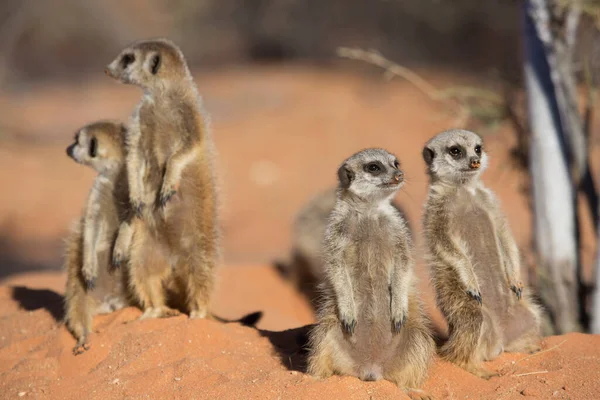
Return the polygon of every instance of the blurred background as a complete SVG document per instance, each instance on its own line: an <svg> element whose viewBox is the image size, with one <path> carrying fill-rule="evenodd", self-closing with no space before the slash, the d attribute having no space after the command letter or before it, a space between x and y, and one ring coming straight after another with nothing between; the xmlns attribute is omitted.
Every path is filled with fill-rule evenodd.
<svg viewBox="0 0 600 400"><path fill-rule="evenodd" d="M287 257L293 216L311 196L336 184L336 168L343 159L364 147L384 147L400 156L408 181L398 197L418 233L427 184L421 153L422 145L436 133L455 126L474 130L484 136L492 163L483 180L498 194L523 254L523 279L536 284L542 264L536 240L531 167L527 84L523 72L527 56L523 1L513 0L171 0L50 0L4 0L0 7L0 278L30 270L60 270L62 261L62 242L72 221L80 215L95 173L67 158L65 151L78 127L102 118L127 118L140 98L140 89L117 84L103 75L103 69L130 41L164 35L179 44L187 58L211 118L219 159L219 173L222 181L225 264L229 267L272 263ZM594 1L556 1L548 24L552 33L573 24L570 7L577 2L576 41L570 43L569 73L575 78L576 105L585 131L586 179L593 184L597 170L598 125L594 118L594 91L600 56L597 29L599 15ZM576 290L581 314L573 317L587 327L593 286L596 245L594 196L577 196L580 180L576 177L568 184L576 188L572 195L576 225L573 279L579 282ZM567 171L574 156L565 154L548 162L565 163ZM419 272L426 282L426 269L420 261ZM423 244L418 237L419 260Z"/></svg>

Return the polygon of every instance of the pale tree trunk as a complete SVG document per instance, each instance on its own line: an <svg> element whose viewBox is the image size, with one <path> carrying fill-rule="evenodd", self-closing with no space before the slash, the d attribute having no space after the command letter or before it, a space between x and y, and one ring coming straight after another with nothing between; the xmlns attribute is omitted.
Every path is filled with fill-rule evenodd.
<svg viewBox="0 0 600 400"><path fill-rule="evenodd" d="M577 267L578 263L577 251L575 201L575 190L569 169L568 150L552 75L543 41L539 38L550 31L540 32L536 29L540 20L548 22L548 14L538 15L540 5L546 7L545 0L528 0L524 5L525 29L525 63L524 70L531 130L530 153L530 170L532 178L534 213L535 241L538 258L537 285L541 298L550 313L557 332L562 333L578 329Z"/></svg>

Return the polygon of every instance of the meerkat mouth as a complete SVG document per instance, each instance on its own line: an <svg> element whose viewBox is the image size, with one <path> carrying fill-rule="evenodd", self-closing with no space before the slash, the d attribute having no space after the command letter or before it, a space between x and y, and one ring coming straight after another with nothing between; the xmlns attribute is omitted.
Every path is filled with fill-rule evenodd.
<svg viewBox="0 0 600 400"><path fill-rule="evenodd" d="M390 188L402 185L403 183L403 181L389 181L391 182L387 182L380 184L380 187L389 188Z"/></svg>

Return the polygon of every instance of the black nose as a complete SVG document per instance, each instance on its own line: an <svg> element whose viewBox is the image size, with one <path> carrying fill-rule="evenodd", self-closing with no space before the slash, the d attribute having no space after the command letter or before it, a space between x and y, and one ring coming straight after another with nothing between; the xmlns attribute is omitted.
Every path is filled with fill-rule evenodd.
<svg viewBox="0 0 600 400"><path fill-rule="evenodd" d="M404 175L402 171L395 171L394 176L394 180L399 183L403 181L403 177Z"/></svg>
<svg viewBox="0 0 600 400"><path fill-rule="evenodd" d="M73 156L73 151L75 144L72 144L66 148L66 152L68 156L72 158Z"/></svg>
<svg viewBox="0 0 600 400"><path fill-rule="evenodd" d="M471 157L470 159L470 163L469 165L471 169L479 169L481 164L480 163L480 158L478 157Z"/></svg>

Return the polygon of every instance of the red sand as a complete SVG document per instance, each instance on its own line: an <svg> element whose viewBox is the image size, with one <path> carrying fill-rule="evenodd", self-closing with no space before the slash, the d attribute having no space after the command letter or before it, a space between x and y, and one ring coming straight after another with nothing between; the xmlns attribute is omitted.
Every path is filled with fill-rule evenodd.
<svg viewBox="0 0 600 400"><path fill-rule="evenodd" d="M204 320L190 320L185 316L165 319L128 322L142 314L136 308L130 308L95 318L90 351L74 357L71 350L75 342L64 326L57 324L52 313L60 313L63 275L38 273L12 277L0 289L0 397L8 399L25 398L72 399L174 398L271 399L285 398L326 399L338 398L359 399L405 398L403 392L387 381L363 382L353 377L334 377L320 382L302 372L301 329L280 330L299 327L312 321L310 310L301 298L268 267L223 268L220 293L216 296L215 309L219 315L234 318L260 309L266 313L256 329ZM514 399L529 395L533 398L595 399L600 392L600 336L571 334L544 339L544 352L534 355L506 354L487 365L503 375L488 381L477 378L450 364L438 361L432 367L424 389L440 399L476 398L483 399Z"/></svg>

